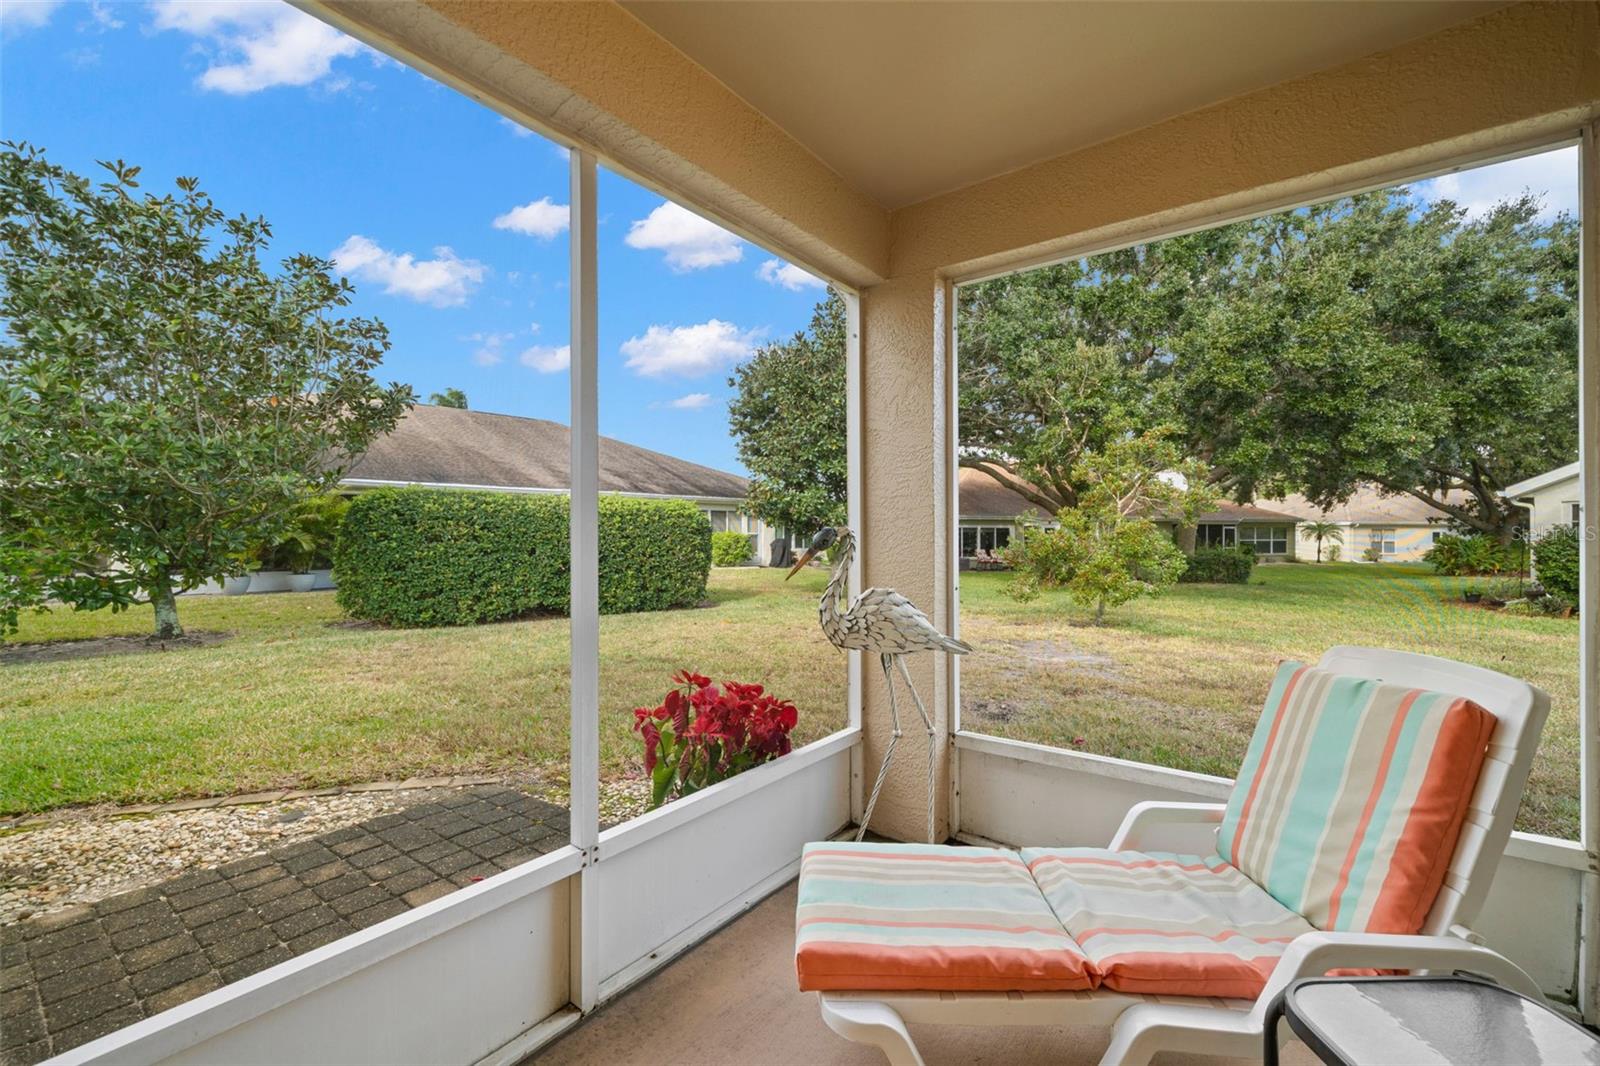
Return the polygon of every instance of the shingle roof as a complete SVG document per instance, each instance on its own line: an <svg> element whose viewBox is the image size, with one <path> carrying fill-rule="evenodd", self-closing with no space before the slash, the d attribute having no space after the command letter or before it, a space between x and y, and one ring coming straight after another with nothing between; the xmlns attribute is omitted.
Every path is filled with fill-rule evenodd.
<svg viewBox="0 0 1600 1066"><path fill-rule="evenodd" d="M1324 521L1372 524L1421 525L1446 521L1448 517L1444 512L1408 494L1386 495L1374 484L1363 484L1354 492L1349 500L1326 509L1318 507L1299 494L1290 494L1279 500L1266 501L1300 517L1300 521ZM1468 503L1468 494L1463 490L1451 490L1444 498L1444 502L1455 505Z"/></svg>
<svg viewBox="0 0 1600 1066"><path fill-rule="evenodd" d="M570 434L567 426L546 420L418 404L404 416L393 432L377 440L345 476L349 479L524 489L565 489L569 487ZM748 491L746 478L607 438L600 438L600 491L668 496L742 499Z"/></svg>
<svg viewBox="0 0 1600 1066"><path fill-rule="evenodd" d="M963 466L959 468L959 493L958 512L961 517L1011 519L1029 511L1040 514L1045 510L1020 494L996 481L990 474L978 468Z"/></svg>
<svg viewBox="0 0 1600 1066"><path fill-rule="evenodd" d="M962 466L959 473L959 512L962 517L1012 519L1030 511L1039 516L1044 510L1020 494L996 481L990 474L978 468ZM1200 522L1237 522L1244 521L1290 523L1300 521L1293 515L1248 504L1223 501L1211 512L1199 517Z"/></svg>

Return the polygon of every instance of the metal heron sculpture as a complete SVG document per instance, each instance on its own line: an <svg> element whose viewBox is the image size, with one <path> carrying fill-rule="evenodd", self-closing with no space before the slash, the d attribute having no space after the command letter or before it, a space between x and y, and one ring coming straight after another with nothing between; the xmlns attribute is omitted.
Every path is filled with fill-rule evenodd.
<svg viewBox="0 0 1600 1066"><path fill-rule="evenodd" d="M857 841L863 839L901 734L893 674L896 666L924 723L928 741L928 839L934 842L934 725L913 683L904 658L911 653L942 651L961 655L973 650L962 641L940 633L924 613L896 590L885 588L869 588L860 593L841 614L840 604L845 595L847 575L857 546L852 530L842 526L822 528L789 571L786 580L802 569L814 556L836 544L840 549L818 608L821 626L830 643L842 649L878 653L888 692L893 731L858 830Z"/></svg>

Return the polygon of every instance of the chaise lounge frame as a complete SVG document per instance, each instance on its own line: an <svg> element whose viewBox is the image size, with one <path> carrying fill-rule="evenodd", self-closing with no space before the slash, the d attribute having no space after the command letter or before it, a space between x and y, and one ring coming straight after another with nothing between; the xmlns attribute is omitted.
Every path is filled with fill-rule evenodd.
<svg viewBox="0 0 1600 1066"><path fill-rule="evenodd" d="M922 1059L907 1029L908 1023L995 1026L1111 1025L1112 1041L1100 1061L1104 1064L1144 1064L1163 1049L1257 1058L1262 1055L1267 1006L1292 980L1341 968L1472 972L1539 1000L1543 992L1521 968L1486 947L1470 927L1482 905L1510 834L1549 708L1549 695L1526 682L1489 670L1433 656L1358 646L1334 646L1321 657L1321 669L1471 698L1498 720L1445 880L1419 935L1320 931L1301 935L1290 944L1255 1001L1135 995L1106 990L1055 993L838 991L818 993L823 1020L841 1037L880 1048L893 1066L922 1066ZM1210 853L1225 809L1223 804L1144 802L1131 807L1109 845L1112 850L1141 850L1157 831L1167 851L1176 836L1188 852Z"/></svg>

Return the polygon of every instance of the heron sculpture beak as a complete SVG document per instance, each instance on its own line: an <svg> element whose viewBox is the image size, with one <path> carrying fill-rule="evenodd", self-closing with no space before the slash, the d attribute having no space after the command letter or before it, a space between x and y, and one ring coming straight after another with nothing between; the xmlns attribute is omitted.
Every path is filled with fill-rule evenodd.
<svg viewBox="0 0 1600 1066"><path fill-rule="evenodd" d="M808 547L800 556L787 573L785 579L786 581L804 568L812 559L816 555L818 550L814 547Z"/></svg>

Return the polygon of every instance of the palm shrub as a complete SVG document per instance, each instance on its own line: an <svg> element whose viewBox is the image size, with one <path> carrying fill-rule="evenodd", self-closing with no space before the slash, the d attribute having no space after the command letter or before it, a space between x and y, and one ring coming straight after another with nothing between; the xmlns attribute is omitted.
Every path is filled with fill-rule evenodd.
<svg viewBox="0 0 1600 1066"><path fill-rule="evenodd" d="M1466 536L1455 534L1445 534L1440 536L1423 557L1439 574L1449 576L1472 575L1493 575L1518 569L1518 558L1514 549L1489 536L1481 534Z"/></svg>
<svg viewBox="0 0 1600 1066"><path fill-rule="evenodd" d="M722 567L739 566L748 561L751 555L750 540L745 534L733 531L714 532L711 536L712 565Z"/></svg>

